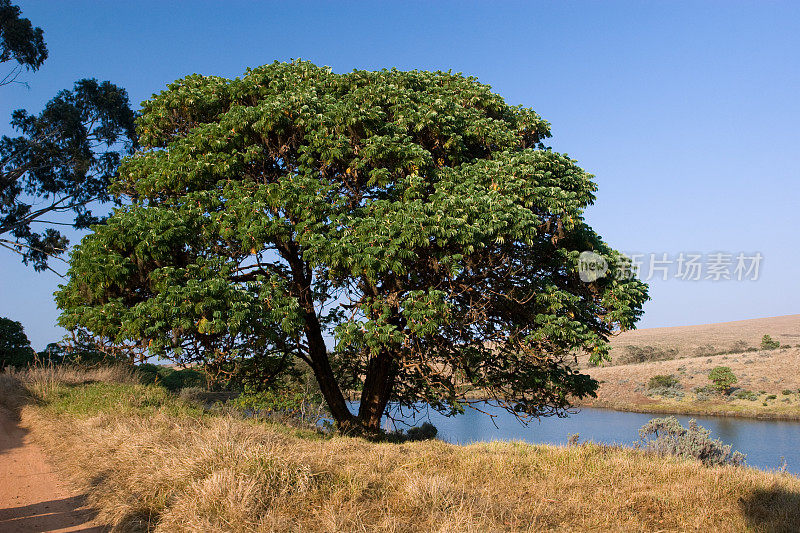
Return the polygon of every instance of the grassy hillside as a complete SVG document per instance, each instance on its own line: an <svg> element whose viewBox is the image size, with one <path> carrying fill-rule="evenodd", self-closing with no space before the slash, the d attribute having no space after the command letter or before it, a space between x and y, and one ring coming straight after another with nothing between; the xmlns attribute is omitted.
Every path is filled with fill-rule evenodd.
<svg viewBox="0 0 800 533"><path fill-rule="evenodd" d="M612 357L618 357L609 365L598 368L582 364L584 371L601 382L597 400L586 404L619 409L655 412L734 415L779 418L800 419L800 315L685 327L644 329L624 333L613 339ZM728 395L714 394L704 388L710 384L708 374L717 366L729 367L738 380ZM648 386L653 376L671 376L678 383L667 389L653 389ZM769 335L782 345L776 349L759 349L763 335ZM620 364L634 356L645 362Z"/></svg>
<svg viewBox="0 0 800 533"><path fill-rule="evenodd" d="M515 442L458 446L435 441L400 444L372 443L352 438L322 436L319 432L242 419L230 414L210 413L159 388L138 386L126 374L83 375L68 372L56 377L37 372L20 375L32 397L21 406L22 419L36 437L89 494L90 500L100 511L99 517L119 530L190 531L650 531L788 531L800 521L800 479L789 475L732 467L705 467L696 462L597 445L539 446ZM8 376L0 376L0 392L7 401L22 397Z"/></svg>
<svg viewBox="0 0 800 533"><path fill-rule="evenodd" d="M759 349L763 335L769 335L783 345L800 346L800 315L787 315L783 316L701 325L642 329L623 332L612 339L611 365L625 364L645 360L689 358L730 353L741 353Z"/></svg>

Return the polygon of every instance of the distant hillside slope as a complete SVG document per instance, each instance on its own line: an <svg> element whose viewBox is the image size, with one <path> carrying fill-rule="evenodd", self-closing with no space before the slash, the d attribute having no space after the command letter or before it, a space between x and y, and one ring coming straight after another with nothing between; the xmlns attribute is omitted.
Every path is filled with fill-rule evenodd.
<svg viewBox="0 0 800 533"><path fill-rule="evenodd" d="M762 337L766 334L783 345L800 346L800 314L781 316L702 325L643 329L624 332L612 339L611 364L622 364L713 355L759 349Z"/></svg>
<svg viewBox="0 0 800 533"><path fill-rule="evenodd" d="M582 370L601 382L597 399L583 404L626 410L705 414L719 414L800 419L800 315L786 316L693 326L645 329L623 333L612 340L612 363L594 368L581 361ZM728 366L739 380L727 395L712 394L707 390L709 373L715 366ZM676 384L666 390L650 387L650 379L654 376L671 376ZM761 349L761 339L766 334L782 345L776 349Z"/></svg>

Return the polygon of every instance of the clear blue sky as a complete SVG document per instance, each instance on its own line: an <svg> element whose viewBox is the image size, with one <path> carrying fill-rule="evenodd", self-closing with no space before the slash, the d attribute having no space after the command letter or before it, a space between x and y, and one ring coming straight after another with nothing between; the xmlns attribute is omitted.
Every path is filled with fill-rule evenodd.
<svg viewBox="0 0 800 533"><path fill-rule="evenodd" d="M51 56L39 72L25 75L31 87L0 87L0 133L9 133L8 117L15 107L36 111L60 89L85 76L124 85L136 105L172 81L191 73L238 76L248 67L300 57L345 73L353 68L450 69L476 76L512 103L532 107L552 124L554 150L568 153L597 177L598 201L587 213L588 222L615 247L626 252L761 252L764 257L758 282L654 281L641 327L681 325L800 313L800 252L797 235L800 213L800 4L773 2L395 2L107 2L18 1L24 16L43 28ZM0 253L0 314L21 321L37 349L60 338L52 296L59 278L24 267L7 252Z"/></svg>

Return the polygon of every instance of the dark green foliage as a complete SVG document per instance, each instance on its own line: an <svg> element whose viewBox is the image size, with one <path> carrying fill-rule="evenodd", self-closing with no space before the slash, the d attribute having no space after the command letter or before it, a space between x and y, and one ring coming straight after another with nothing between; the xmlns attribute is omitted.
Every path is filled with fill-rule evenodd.
<svg viewBox="0 0 800 533"><path fill-rule="evenodd" d="M162 368L161 366L149 363L144 363L136 366L135 369L141 383L147 385L154 384L161 379L160 373Z"/></svg>
<svg viewBox="0 0 800 533"><path fill-rule="evenodd" d="M25 264L32 263L36 271L47 268L48 258L63 253L67 244L66 236L51 226L54 218L63 224L61 214L72 213L74 228L85 228L98 221L87 206L94 202L104 202L110 199L107 189L111 178L116 172L121 156L130 152L135 144L134 119L125 90L107 82L99 83L93 79L84 79L75 83L74 89L59 92L38 116L19 109L13 113L11 124L19 133L19 137L0 137L0 246L20 255ZM18 64L0 79L0 85L13 82L23 69L37 70L48 56L41 28L34 28L29 20L20 17L20 9L6 0L0 0L0 63L13 61Z"/></svg>
<svg viewBox="0 0 800 533"><path fill-rule="evenodd" d="M208 384L207 375L203 371L190 368L185 369L175 369L163 376L159 384L169 390L174 392L186 388L194 387L207 388Z"/></svg>
<svg viewBox="0 0 800 533"><path fill-rule="evenodd" d="M438 434L438 430L435 425L429 422L424 422L421 426L411 427L404 430L397 430L383 433L378 436L376 440L382 440L387 442L398 443L432 440L436 438Z"/></svg>
<svg viewBox="0 0 800 533"><path fill-rule="evenodd" d="M48 56L48 52L44 41L42 29L38 27L34 28L29 19L20 17L21 12L18 6L10 4L10 0L0 0L0 63L13 61L17 63L8 73L0 73L0 86L12 83L23 69L36 70L40 67Z"/></svg>
<svg viewBox="0 0 800 533"><path fill-rule="evenodd" d="M431 422L424 422L421 426L409 428L405 432L405 433L409 441L414 441L431 440L437 437L438 430Z"/></svg>
<svg viewBox="0 0 800 533"><path fill-rule="evenodd" d="M745 455L737 451L732 451L730 445L725 445L718 439L712 439L708 430L697 424L695 420L690 420L688 428L683 427L674 416L663 418L653 418L639 430L640 446L646 450L661 454L700 460L704 464L709 466L726 465L740 466L744 464Z"/></svg>
<svg viewBox="0 0 800 533"><path fill-rule="evenodd" d="M770 394L765 397L766 400L773 400L777 399L777 395L773 394Z"/></svg>
<svg viewBox="0 0 800 533"><path fill-rule="evenodd" d="M126 91L108 82L99 83L93 79L84 79L75 83L74 89L59 92L38 116L29 114L24 110L15 110L11 124L21 135L11 138L4 135L0 140L0 245L19 254L25 264L32 263L36 270L46 269L49 257L63 252L67 243L66 237L52 227L38 230L31 225L64 213L73 213L73 227L84 228L98 221L87 204L111 200L107 188L118 167L122 155L130 152L135 144L134 115L130 108Z"/></svg>
<svg viewBox="0 0 800 533"><path fill-rule="evenodd" d="M66 351L62 345L58 343L49 343L45 348L45 349L37 353L37 360L43 364L48 365L58 365L63 363L66 355Z"/></svg>
<svg viewBox="0 0 800 533"><path fill-rule="evenodd" d="M671 375L658 375L652 376L649 380L648 385L648 389L669 388L677 386L679 382L677 378L670 374Z"/></svg>
<svg viewBox="0 0 800 533"><path fill-rule="evenodd" d="M722 393L729 392L732 385L738 382L738 378L734 374L728 366L719 366L712 369L709 374L709 379L712 383L715 390Z"/></svg>
<svg viewBox="0 0 800 533"><path fill-rule="evenodd" d="M772 339L770 335L765 334L762 338L760 346L764 350L769 350L776 349L780 347L780 342Z"/></svg>
<svg viewBox="0 0 800 533"><path fill-rule="evenodd" d="M632 328L648 295L643 282L617 275L631 266L583 221L583 210L594 201L595 184L576 162L543 146L550 126L530 109L511 106L473 78L442 72L357 71L342 75L299 61L262 66L234 80L193 75L174 83L146 103L137 127L144 148L124 161L112 191L131 200L77 247L71 258L70 280L57 294L63 327L86 330L105 340L179 361L198 361L223 370L233 364L266 383L293 369L297 358L309 365L339 427L377 429L389 401L410 406L422 401L447 414L460 411L468 394L476 389L522 415L562 414L572 398L593 395L598 383L574 369L571 354L584 350L597 362L608 354L607 338L616 328ZM579 279L578 256L586 249L602 255L612 268L608 276L586 284ZM357 416L351 415L342 392L348 389L362 392ZM329 353L326 337L334 340L335 352Z"/></svg>
<svg viewBox="0 0 800 533"><path fill-rule="evenodd" d="M4 317L0 317L0 373L8 366L21 368L33 363L36 355L35 351L31 347L30 342L25 333L22 325L18 322Z"/></svg>
<svg viewBox="0 0 800 533"><path fill-rule="evenodd" d="M179 369L146 363L137 366L136 370L143 384L156 384L161 386L172 392L177 392L186 388L201 388L206 389L209 385L209 379L207 373L202 370L191 368Z"/></svg>
<svg viewBox="0 0 800 533"><path fill-rule="evenodd" d="M789 395L793 394L793 391L788 389L784 389L782 392L783 395Z"/></svg>

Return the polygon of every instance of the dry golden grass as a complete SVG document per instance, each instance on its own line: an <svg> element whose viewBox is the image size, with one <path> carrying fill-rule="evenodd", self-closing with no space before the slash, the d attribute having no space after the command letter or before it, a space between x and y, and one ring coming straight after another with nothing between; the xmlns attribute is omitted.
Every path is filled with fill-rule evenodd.
<svg viewBox="0 0 800 533"><path fill-rule="evenodd" d="M697 463L590 444L570 447L538 446L515 442L459 446L438 442L379 444L344 437L326 438L228 416L176 416L158 405L148 414L84 413L50 409L47 396L22 408L23 420L64 469L82 483L103 520L118 530L259 532L263 531L703 531L792 531L800 521L800 479L789 475L732 467L706 468ZM70 401L81 387L99 390L101 383L68 388L43 389L57 401Z"/></svg>

